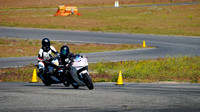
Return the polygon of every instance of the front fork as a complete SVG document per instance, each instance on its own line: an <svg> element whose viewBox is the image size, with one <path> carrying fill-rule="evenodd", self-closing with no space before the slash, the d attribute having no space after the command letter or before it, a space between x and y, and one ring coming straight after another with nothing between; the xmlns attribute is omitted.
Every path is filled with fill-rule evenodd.
<svg viewBox="0 0 200 112"><path fill-rule="evenodd" d="M83 79L83 74L87 74L85 73L89 74L87 70L84 70L79 73L78 74L79 80L80 78L83 82L84 77Z"/></svg>

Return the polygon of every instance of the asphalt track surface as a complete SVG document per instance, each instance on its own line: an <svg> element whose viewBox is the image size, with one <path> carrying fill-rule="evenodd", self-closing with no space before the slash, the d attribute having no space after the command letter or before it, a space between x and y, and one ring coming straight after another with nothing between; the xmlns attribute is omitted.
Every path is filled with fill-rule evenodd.
<svg viewBox="0 0 200 112"><path fill-rule="evenodd" d="M53 40L70 42L74 42L97 43L105 43L114 44L119 43L138 44L142 44L143 40L145 40L147 46L153 46L156 48L146 49L131 50L119 51L106 52L86 53L82 53L87 56L89 62L96 62L104 60L105 61L115 61L132 60L153 59L172 56L170 57L185 56L199 56L200 54L200 37L173 36L150 35L136 34L109 33L91 32L60 30L36 29L30 28L18 28L4 27L0 27L0 37L16 37L30 39L38 39L42 40L44 37L48 37L51 40ZM36 56L31 57L5 58L0 58L0 67L11 67L22 66L30 64L30 63L35 64L37 63L37 53Z"/></svg>
<svg viewBox="0 0 200 112"><path fill-rule="evenodd" d="M200 84L165 84L149 83L151 84L143 83L127 83L123 86L119 86L113 85L116 83L95 83L94 86L95 86L94 90L90 90L86 87L80 87L79 89L75 89L71 87L65 87L61 84L53 85L49 87L44 86L42 83L30 83L26 82L22 83L8 83L2 82L0 85L0 111L3 112L16 111L14 112L37 111L44 111L49 112L53 111L62 112L78 111L89 112L102 112L106 111L113 112L123 111L128 112L147 112L145 111L152 112L195 112L199 112L200 108Z"/></svg>
<svg viewBox="0 0 200 112"><path fill-rule="evenodd" d="M65 87L60 84L53 85L49 87L45 87L42 83L12 83L0 82L0 111L5 112L16 111L14 112L41 111L56 111L60 112L67 111L102 112L106 111L113 112L123 111L128 112L156 112L160 111L163 112L198 112L200 109L200 84L165 84L153 83L149 84L137 83L127 83L123 86L116 86L115 83L94 83L94 90L89 90L85 87L81 87L77 90L71 87ZM128 43L141 44L144 39L148 45L157 47L153 49L142 49L136 50L118 51L98 53L90 53L84 54L89 58L89 62L96 62L100 60L114 61L138 59L152 59L169 56L200 56L200 39L196 37L168 36L144 35L127 34L105 33L78 32L70 31L33 29L15 28L4 28L0 28L0 37L16 37L34 39L41 39L45 37L49 37L53 40L77 42L112 43ZM37 57L10 58L0 58L0 67L10 67L27 65L31 63L36 63Z"/></svg>

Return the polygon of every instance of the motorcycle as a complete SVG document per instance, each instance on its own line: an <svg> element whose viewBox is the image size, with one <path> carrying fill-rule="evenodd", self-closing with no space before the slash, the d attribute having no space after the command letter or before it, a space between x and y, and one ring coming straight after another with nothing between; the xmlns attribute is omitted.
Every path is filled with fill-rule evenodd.
<svg viewBox="0 0 200 112"><path fill-rule="evenodd" d="M63 83L66 87L70 86L69 80L67 78L65 72L65 67L63 65L59 65L59 58L58 56L51 59L53 60L49 62L44 75L40 77L45 86L51 86L49 85L54 84Z"/></svg>
<svg viewBox="0 0 200 112"><path fill-rule="evenodd" d="M70 67L70 75L69 80L70 78L70 84L76 89L78 89L80 85L81 86L87 86L91 91L94 88L93 83L89 74L88 69L88 62L86 57L84 56L82 56L78 54L77 55L76 54L72 60L69 60L69 65L65 65Z"/></svg>
<svg viewBox="0 0 200 112"><path fill-rule="evenodd" d="M51 86L49 85L54 84L63 83L66 87L70 86L70 84L76 89L78 89L80 85L81 86L87 86L91 91L94 87L92 81L89 75L88 68L88 62L86 57L78 54L79 55L76 55L72 58L65 61L69 63L65 65L59 65L59 57L57 57L53 58L49 65L46 69L46 74L45 74L41 77L42 81L45 85L46 86Z"/></svg>

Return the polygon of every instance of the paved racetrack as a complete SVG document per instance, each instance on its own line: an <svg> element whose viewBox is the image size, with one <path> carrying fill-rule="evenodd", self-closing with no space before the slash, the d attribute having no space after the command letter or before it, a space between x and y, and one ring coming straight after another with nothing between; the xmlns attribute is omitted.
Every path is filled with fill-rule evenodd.
<svg viewBox="0 0 200 112"><path fill-rule="evenodd" d="M94 90L90 90L86 87L80 87L80 89L74 89L71 87L66 87L61 84L58 84L47 87L40 83L31 83L23 82L19 83L11 82L0 82L0 112L17 112L42 111L47 112L51 111L64 112L78 111L89 112L105 112L103 111L115 112L119 111L132 112L138 111L145 112L161 112L199 112L200 108L200 84L179 83L179 84L142 83L127 83L123 86L116 86L115 83L94 83ZM169 56L200 56L200 37L194 37L170 36L146 35L127 34L109 33L79 32L60 30L28 29L30 28L12 28L0 27L0 37L16 37L32 39L41 39L48 36L52 40L79 42L110 43L126 43L141 44L144 39L147 45L157 47L152 49L145 49L133 50L119 51L95 53L86 53L85 55L89 58L89 62L96 62L100 60L117 61L121 60L144 59L152 59ZM8 67L28 65L28 64L37 62L37 56L32 57L6 58L0 58L0 67Z"/></svg>
<svg viewBox="0 0 200 112"><path fill-rule="evenodd" d="M88 112L103 112L107 111L112 112L122 111L129 112L133 112L137 111L144 112L161 112L198 112L200 109L200 84L161 84L153 83L149 84L139 83L127 83L123 86L115 86L114 83L94 83L94 90L89 90L85 87L81 87L77 90L71 87L65 87L60 84L53 85L49 87L44 86L42 83L16 83L12 82L10 83L2 82L0 85L0 112L8 112L39 111L49 112L53 111L62 112L81 111Z"/></svg>
<svg viewBox="0 0 200 112"><path fill-rule="evenodd" d="M94 83L95 90L89 90L85 87L81 87L80 89L76 90L71 87L65 87L61 84L53 85L49 87L45 87L42 83L14 83L0 82L0 112L9 111L14 111L18 112L29 111L56 111L60 112L65 111L85 111L89 112L104 111L113 111L111 112L124 111L130 112L137 111L147 112L156 111L170 112L185 111L189 112L200 111L200 84L163 84L153 83L149 84L137 83L126 83L125 86L115 86L114 83ZM200 38L194 37L170 36L143 35L129 34L107 33L79 32L60 30L25 29L23 28L0 28L0 37L15 37L35 39L41 39L48 36L52 40L80 42L111 43L128 43L141 44L144 39L147 45L154 46L157 48L133 50L93 53L89 53L85 54L89 59L90 62L95 62L104 59L110 61L138 59L152 59L160 57L173 56L183 56L187 55L191 56L200 55ZM37 62L37 56L33 57L11 58L0 58L0 67L19 66Z"/></svg>
<svg viewBox="0 0 200 112"><path fill-rule="evenodd" d="M72 42L83 42L106 43L121 43L138 44L142 44L143 40L145 40L148 47L149 46L154 46L157 48L149 49L130 50L120 51L107 52L91 53L82 53L85 54L88 58L89 62L95 62L103 60L110 61L130 60L137 59L153 59L161 57L172 56L199 56L200 54L200 37L194 37L172 36L149 35L130 34L112 33L85 32L78 31L56 30L46 30L42 29L22 28L18 28L0 27L0 37L15 37L31 39L43 39L41 38L47 37L53 40ZM21 66L26 65L30 63L36 64L37 60L37 53L35 57L10 58L0 58L0 67Z"/></svg>

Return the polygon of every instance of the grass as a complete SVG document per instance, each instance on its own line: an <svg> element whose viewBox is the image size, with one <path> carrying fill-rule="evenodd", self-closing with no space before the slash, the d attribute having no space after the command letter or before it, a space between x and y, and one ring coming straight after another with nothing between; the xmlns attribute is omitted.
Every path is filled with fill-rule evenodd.
<svg viewBox="0 0 200 112"><path fill-rule="evenodd" d="M108 6L114 6L114 4L115 0L19 0L0 0L0 9L14 9L25 8L23 9L32 8L43 8L52 7L57 8L58 5L62 5L67 4L73 5L81 7L91 7ZM122 5L128 5L145 4L150 4L167 3L172 3L189 2L195 2L200 1L200 0L119 0L119 4Z"/></svg>
<svg viewBox="0 0 200 112"><path fill-rule="evenodd" d="M89 71L93 81L96 82L116 82L118 77L119 71L120 70L122 71L123 79L124 82L134 82L138 83L145 82L150 82L171 81L180 82L199 83L200 81L200 56L195 56L197 57L186 57L170 58L172 57L166 58L161 58L153 60L140 60L138 61L134 60L130 61L112 62L108 62L90 63L89 66ZM1 68L0 71L0 81L3 82L28 82L31 80L33 71L34 65L29 65L29 66L13 68Z"/></svg>
<svg viewBox="0 0 200 112"><path fill-rule="evenodd" d="M154 60L131 61L113 62L101 62L94 64L90 64L90 68L93 72L92 77L94 77L93 80L98 81L103 81L101 80L116 82L120 70L122 71L123 77L125 82L149 82L168 81L187 82L198 83L200 80L200 57L180 57L178 58L161 58Z"/></svg>
<svg viewBox="0 0 200 112"><path fill-rule="evenodd" d="M0 52L0 57L16 57L33 56L37 56L40 48L41 48L41 40L26 39L14 38L0 38L0 48L1 54ZM55 47L58 51L60 50L61 46L66 45L68 45L70 49L70 51L76 54L80 53L99 52L109 51L122 50L126 50L142 48L142 41L140 45L138 44L104 44L86 43L73 43L61 42L51 41L51 45Z"/></svg>
<svg viewBox="0 0 200 112"><path fill-rule="evenodd" d="M169 6L165 6L157 7L159 6L149 7L135 7L117 8L95 9L84 9L80 10L81 16L59 17L53 17L56 11L52 10L36 11L1 11L0 16L0 26L23 27L43 28L56 29L84 30L91 31L109 32L132 33L152 34L171 35L199 36L200 36L200 4L194 5Z"/></svg>
<svg viewBox="0 0 200 112"><path fill-rule="evenodd" d="M114 6L114 0L78 0L80 1L74 0L67 1L59 0L49 0L49 3L44 0L0 0L0 9L6 9L1 11L0 16L0 26L25 27L59 29L84 30L93 31L110 32L133 33L155 34L168 35L200 36L200 4L194 5L173 6L151 7L113 8L101 9L85 9L79 10L82 16L58 17L53 16L56 11L52 10L48 10L38 11L40 10L19 11L11 10L14 9L53 8L57 8L58 5L69 4L83 7L92 6ZM200 75L200 56L195 57L164 58L153 60L112 62L101 62L89 65L90 73L94 82L116 82L117 80L119 70L122 70L123 78L125 82L146 82L169 81L199 83ZM42 43L36 40L24 40L5 38L0 38L0 48L1 52L0 57L32 56L37 55ZM135 48L135 45L124 44L119 46L120 45L84 44L76 44L60 42L53 42L52 45L59 49L64 43L70 46L72 52L76 53L89 52L99 52L107 50L114 50L131 49ZM0 82L29 82L31 79L34 65L29 65L29 66L13 68L0 68ZM120 5L146 4L186 2L196 2L200 0L131 0L126 0L122 1L120 0Z"/></svg>
<svg viewBox="0 0 200 112"><path fill-rule="evenodd" d="M0 82L27 82L31 81L32 76L33 72L34 65L29 65L24 67L10 68L5 68L7 69L0 68Z"/></svg>

